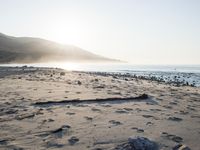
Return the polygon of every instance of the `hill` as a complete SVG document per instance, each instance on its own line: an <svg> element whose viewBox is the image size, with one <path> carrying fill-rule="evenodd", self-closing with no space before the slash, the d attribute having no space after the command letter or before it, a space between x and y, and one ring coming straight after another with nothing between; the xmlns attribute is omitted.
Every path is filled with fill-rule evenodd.
<svg viewBox="0 0 200 150"><path fill-rule="evenodd" d="M118 62L118 60L111 59L98 55L92 53L75 46L68 45L64 45L51 41L43 39L30 37L16 37L10 36L0 33L0 63L29 63L50 62L66 61L81 62L103 62L107 61L112 62Z"/></svg>

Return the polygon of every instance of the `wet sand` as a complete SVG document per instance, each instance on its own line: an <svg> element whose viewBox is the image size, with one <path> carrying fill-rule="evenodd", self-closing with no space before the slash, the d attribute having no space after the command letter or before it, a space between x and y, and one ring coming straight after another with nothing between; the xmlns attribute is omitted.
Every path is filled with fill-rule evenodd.
<svg viewBox="0 0 200 150"><path fill-rule="evenodd" d="M60 149L79 150L83 149L96 150L115 150L124 144L128 143L129 137L144 137L155 142L158 146L158 149L166 150L170 150L178 144L186 145L193 150L199 150L200 146L199 138L200 134L200 88L187 86L174 86L149 80L138 79L121 75L103 74L99 73L73 72L65 71L61 69L21 67L17 68L5 67L0 67L0 149Z"/></svg>

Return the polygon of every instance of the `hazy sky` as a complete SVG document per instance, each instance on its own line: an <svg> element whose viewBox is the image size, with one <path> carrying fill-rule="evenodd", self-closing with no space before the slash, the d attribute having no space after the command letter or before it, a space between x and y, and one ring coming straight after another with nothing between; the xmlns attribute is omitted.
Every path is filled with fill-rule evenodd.
<svg viewBox="0 0 200 150"><path fill-rule="evenodd" d="M200 64L200 0L0 0L0 32L11 35L18 36L29 36L40 37L62 43L75 45L95 53L109 57L128 61L135 64Z"/></svg>

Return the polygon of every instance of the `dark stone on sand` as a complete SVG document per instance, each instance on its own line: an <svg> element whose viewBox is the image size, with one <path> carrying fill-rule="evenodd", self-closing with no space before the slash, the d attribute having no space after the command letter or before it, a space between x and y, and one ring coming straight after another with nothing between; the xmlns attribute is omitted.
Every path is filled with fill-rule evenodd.
<svg viewBox="0 0 200 150"><path fill-rule="evenodd" d="M97 89L101 89L105 88L105 85L97 85L99 86L95 86L92 88Z"/></svg>
<svg viewBox="0 0 200 150"><path fill-rule="evenodd" d="M6 145L7 144L7 140L3 139L1 140L0 138L0 145Z"/></svg>
<svg viewBox="0 0 200 150"><path fill-rule="evenodd" d="M77 83L79 85L83 84L82 83L82 82L78 80Z"/></svg>
<svg viewBox="0 0 200 150"><path fill-rule="evenodd" d="M142 99L147 99L148 97L148 95L147 94L143 94L140 96L138 96Z"/></svg>
<svg viewBox="0 0 200 150"><path fill-rule="evenodd" d="M191 150L188 146L180 144L176 145L175 148L174 146L172 150Z"/></svg>
<svg viewBox="0 0 200 150"><path fill-rule="evenodd" d="M168 120L175 121L179 121L177 122L184 120L182 118L174 117L169 117Z"/></svg>
<svg viewBox="0 0 200 150"><path fill-rule="evenodd" d="M65 72L61 72L60 75L60 76L64 76L65 74Z"/></svg>
<svg viewBox="0 0 200 150"><path fill-rule="evenodd" d="M79 141L79 139L74 136L72 137L68 140L68 141L70 145L73 145Z"/></svg>
<svg viewBox="0 0 200 150"><path fill-rule="evenodd" d="M141 137L130 137L128 140L128 142L117 146L117 147L113 149L115 150L158 150L158 146L155 142L148 139L149 138Z"/></svg>
<svg viewBox="0 0 200 150"><path fill-rule="evenodd" d="M154 118L154 116L150 115L141 115L145 118Z"/></svg>
<svg viewBox="0 0 200 150"><path fill-rule="evenodd" d="M72 128L68 125L65 125L61 126L61 127L57 129L52 131L52 133L56 133L61 132L64 130L66 130L70 128Z"/></svg>
<svg viewBox="0 0 200 150"><path fill-rule="evenodd" d="M32 114L24 114L17 116L16 117L17 120L22 120L28 118L33 118L35 115L35 113L30 113Z"/></svg>

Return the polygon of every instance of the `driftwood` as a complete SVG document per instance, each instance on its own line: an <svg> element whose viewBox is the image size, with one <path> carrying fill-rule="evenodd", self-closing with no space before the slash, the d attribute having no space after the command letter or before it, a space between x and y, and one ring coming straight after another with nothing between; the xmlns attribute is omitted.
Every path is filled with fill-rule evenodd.
<svg viewBox="0 0 200 150"><path fill-rule="evenodd" d="M88 103L106 102L122 101L126 101L141 100L145 100L149 98L147 94L142 94L142 95L135 97L130 97L120 98L122 97L116 98L111 98L93 99L80 100L78 99L70 100L54 101L53 101L37 102L32 105L36 106L51 105L67 104L73 104Z"/></svg>

